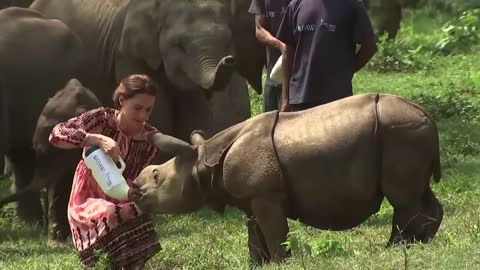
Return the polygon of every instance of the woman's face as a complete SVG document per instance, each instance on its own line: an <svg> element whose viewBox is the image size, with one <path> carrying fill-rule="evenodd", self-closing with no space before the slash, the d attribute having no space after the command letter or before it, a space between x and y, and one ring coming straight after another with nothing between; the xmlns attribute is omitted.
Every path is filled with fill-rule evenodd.
<svg viewBox="0 0 480 270"><path fill-rule="evenodd" d="M142 94L137 94L128 99L127 99L122 96L119 97L119 102L121 106L120 112L122 113L124 120L127 120L126 124L131 128L136 128L143 127L144 123L149 120L155 101L155 97L147 94L141 93Z"/></svg>

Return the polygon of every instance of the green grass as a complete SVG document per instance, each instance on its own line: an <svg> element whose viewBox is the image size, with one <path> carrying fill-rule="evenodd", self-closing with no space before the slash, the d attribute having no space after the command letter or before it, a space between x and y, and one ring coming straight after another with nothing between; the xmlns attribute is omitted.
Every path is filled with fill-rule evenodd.
<svg viewBox="0 0 480 270"><path fill-rule="evenodd" d="M321 231L290 221L290 227L299 243L293 251L293 256L281 265L267 265L258 269L480 269L480 127L477 120L480 109L480 54L473 43L471 51L449 55L436 51L435 45L442 35L440 27L453 16L444 14L426 16L429 11L406 11L398 43L393 49L401 55L413 55L408 51L423 46L412 58L414 62L404 71L388 72L372 64L354 76L354 93L377 92L397 94L419 102L431 111L438 122L440 134L442 162L444 175L440 183L432 183L433 189L445 208L445 218L435 239L430 244L418 244L408 249L403 246L385 248L391 229L392 208L385 201L380 211L360 226L344 232ZM248 269L247 237L244 214L230 207L223 216L204 210L194 214L176 216L155 216L155 223L163 248L147 265L147 269ZM47 247L45 237L39 234L40 227L21 223L13 218L13 210L11 206L0 211L0 269L82 269L70 239L63 247L53 248ZM261 112L262 98L250 90L253 116ZM0 181L1 191L5 194L8 189L8 181ZM382 64L383 58L378 58L375 64ZM307 245L312 248L312 254L308 253Z"/></svg>

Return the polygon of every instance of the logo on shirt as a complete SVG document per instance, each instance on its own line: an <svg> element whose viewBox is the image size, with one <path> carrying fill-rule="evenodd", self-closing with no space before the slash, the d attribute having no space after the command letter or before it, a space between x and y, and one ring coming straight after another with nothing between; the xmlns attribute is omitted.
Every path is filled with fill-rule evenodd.
<svg viewBox="0 0 480 270"><path fill-rule="evenodd" d="M316 30L317 29L317 25L315 24L305 24L303 25L297 25L295 29L296 32L311 32ZM320 21L320 24L318 25L318 29L324 29L330 32L335 32L336 30L336 25L328 23L327 21L322 18Z"/></svg>
<svg viewBox="0 0 480 270"><path fill-rule="evenodd" d="M327 22L322 18L320 21L320 26L319 26L320 28L324 27L328 30L327 31L331 32L335 32L336 28L336 25L332 24L330 24Z"/></svg>
<svg viewBox="0 0 480 270"><path fill-rule="evenodd" d="M283 16L286 11L286 8L284 7L283 6L281 11L266 11L266 17L270 18L274 18L278 16Z"/></svg>
<svg viewBox="0 0 480 270"><path fill-rule="evenodd" d="M297 31L295 32L308 32L315 31L316 27L316 24L306 24L304 25L297 25L295 30Z"/></svg>

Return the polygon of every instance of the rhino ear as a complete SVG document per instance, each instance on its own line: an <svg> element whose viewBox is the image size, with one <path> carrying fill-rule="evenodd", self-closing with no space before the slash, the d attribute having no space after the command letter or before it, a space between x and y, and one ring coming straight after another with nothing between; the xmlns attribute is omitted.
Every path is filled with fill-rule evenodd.
<svg viewBox="0 0 480 270"><path fill-rule="evenodd" d="M127 9L120 40L119 49L122 54L143 60L153 69L157 69L161 64L163 60L159 47L159 17L156 12L158 9L158 0L131 0L126 8Z"/></svg>
<svg viewBox="0 0 480 270"><path fill-rule="evenodd" d="M161 151L177 156L187 157L196 155L196 148L186 142L171 136L163 134L159 132L153 132L147 135L147 140L158 147L160 151Z"/></svg>

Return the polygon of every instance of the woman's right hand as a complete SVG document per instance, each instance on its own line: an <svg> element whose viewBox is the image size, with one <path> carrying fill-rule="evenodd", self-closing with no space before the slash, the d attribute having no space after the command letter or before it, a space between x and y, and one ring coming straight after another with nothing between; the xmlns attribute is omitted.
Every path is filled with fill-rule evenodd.
<svg viewBox="0 0 480 270"><path fill-rule="evenodd" d="M87 134L86 141L85 145L95 145L101 148L104 152L110 156L115 163L119 162L120 151L117 145L116 141L107 136L106 136L99 134Z"/></svg>

